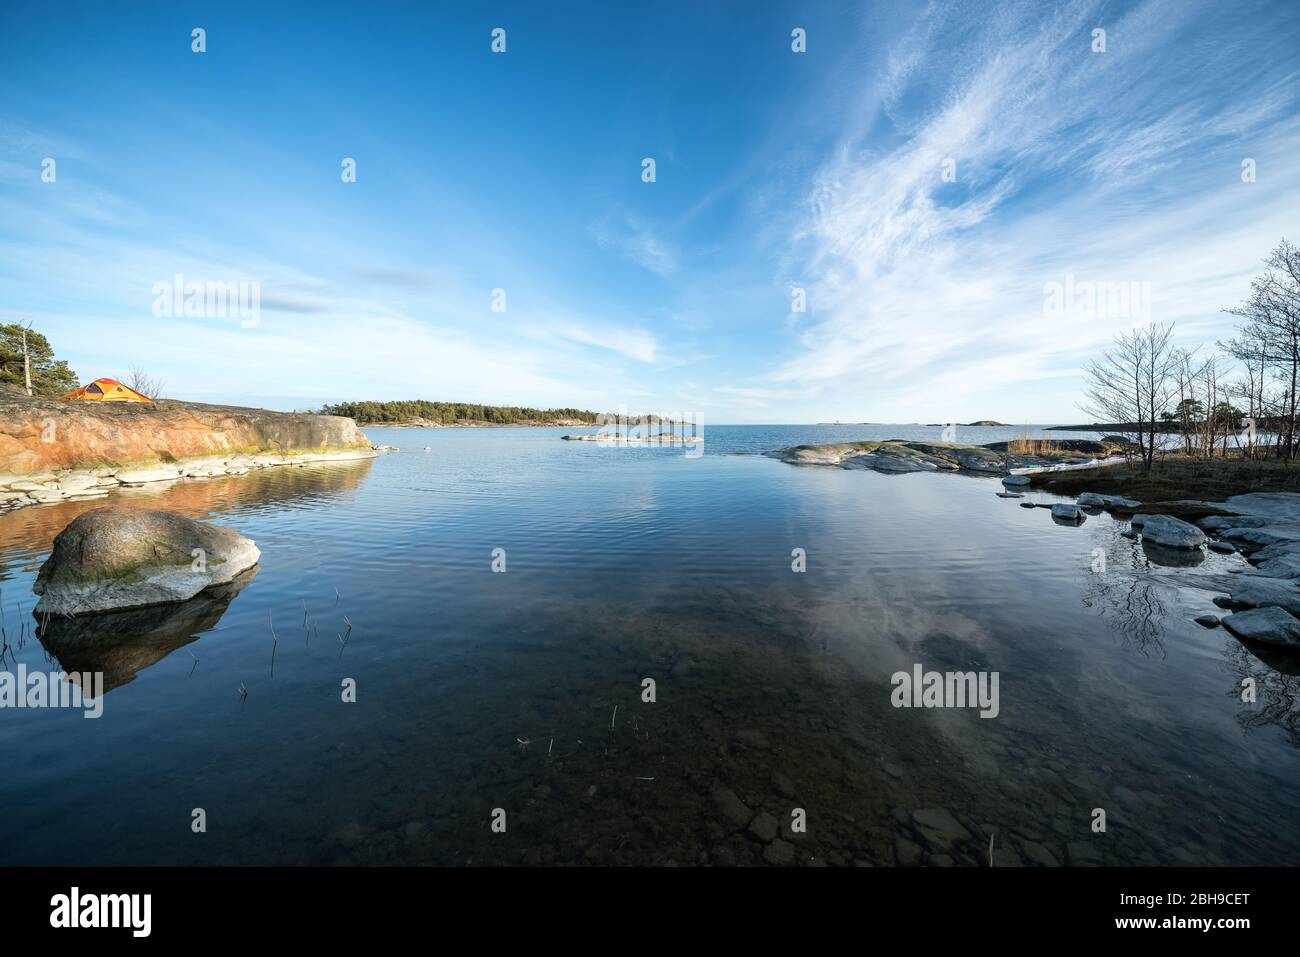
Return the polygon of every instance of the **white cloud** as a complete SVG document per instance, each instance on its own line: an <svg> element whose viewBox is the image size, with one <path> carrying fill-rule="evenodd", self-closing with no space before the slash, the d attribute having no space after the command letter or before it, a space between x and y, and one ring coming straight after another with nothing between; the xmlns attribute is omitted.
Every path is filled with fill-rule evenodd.
<svg viewBox="0 0 1300 957"><path fill-rule="evenodd" d="M664 277L672 276L679 269L675 251L650 227L633 217L628 216L619 225L602 224L592 228L592 233L598 244L603 248L615 250L641 267L657 275Z"/></svg>
<svg viewBox="0 0 1300 957"><path fill-rule="evenodd" d="M1245 280L1294 219L1297 174L1275 163L1269 183L1241 184L1237 162L1243 147L1276 157L1295 156L1300 130L1283 116L1296 100L1268 85L1265 101L1249 100L1249 126L1235 97L1217 97L1214 76L1202 82L1151 62L1175 64L1182 48L1176 40L1195 11L1184 3L1148 3L1109 25L1108 53L1091 54L1087 40L1102 8L1078 2L1040 20L1025 7L991 20L956 16L936 29L915 32L891 57L884 74L897 135L847 145L817 173L789 259L802 255L811 314L799 329L797 354L780 363L770 377L779 385L798 385L810 400L849 400L874 417L906 421L940 417L943 410L992 414L976 404L1019 383L1025 416L1045 413L1033 400L1035 381L1073 374L1087 354L1137 319L1046 321L1042 285L1072 274L1085 280L1151 282L1157 318L1197 323L1240 298ZM951 86L927 91L936 105L912 120L899 114L913 84L935 85L937 71L919 71L920 63L942 63ZM957 183L940 179L942 160L956 159ZM1224 142L1227 130L1248 142Z"/></svg>

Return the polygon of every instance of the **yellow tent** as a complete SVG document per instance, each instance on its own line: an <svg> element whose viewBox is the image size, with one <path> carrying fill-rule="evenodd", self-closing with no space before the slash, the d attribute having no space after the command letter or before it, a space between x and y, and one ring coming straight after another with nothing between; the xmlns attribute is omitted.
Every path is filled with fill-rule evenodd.
<svg viewBox="0 0 1300 957"><path fill-rule="evenodd" d="M153 402L154 400L111 378L99 378L90 383L59 396L60 399L73 400L144 402Z"/></svg>

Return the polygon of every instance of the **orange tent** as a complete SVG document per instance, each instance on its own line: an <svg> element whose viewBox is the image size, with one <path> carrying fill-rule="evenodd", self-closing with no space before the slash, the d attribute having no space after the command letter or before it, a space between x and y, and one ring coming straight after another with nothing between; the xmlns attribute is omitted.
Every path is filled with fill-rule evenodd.
<svg viewBox="0 0 1300 957"><path fill-rule="evenodd" d="M146 402L153 402L154 400L111 378L99 378L90 383L59 396L60 399L73 400Z"/></svg>

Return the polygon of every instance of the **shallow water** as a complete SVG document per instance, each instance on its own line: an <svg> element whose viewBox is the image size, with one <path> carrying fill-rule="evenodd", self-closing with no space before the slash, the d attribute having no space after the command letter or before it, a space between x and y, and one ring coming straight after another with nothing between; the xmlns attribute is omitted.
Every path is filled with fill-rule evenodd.
<svg viewBox="0 0 1300 957"><path fill-rule="evenodd" d="M996 495L996 478L798 468L750 453L791 444L869 438L940 438L933 427L706 427L705 455L560 442L558 429L367 430L373 440L403 447L374 461L281 469L133 491L120 499L217 520L255 539L263 553L256 575L203 604L83 632L65 623L32 638L31 583L54 535L76 514L104 503L69 503L0 515L0 569L8 666L102 669L111 687L97 721L70 710L0 710L0 863L759 863L792 857L797 863L988 863L990 836L996 863L1291 864L1300 850L1300 682L1290 661L1264 663L1221 630L1204 630L1190 619L1217 610L1194 581L1243 562L1210 553L1196 568L1174 567L1118 535L1126 525L1100 514L1073 528ZM973 709L894 709L890 675L919 663L927 670L998 672L1000 713L985 720ZM1022 431L959 429L958 442L1002 441ZM762 821L751 836L737 819L762 811L778 824L778 845ZM1257 680L1258 702L1240 702L1241 678ZM807 572L791 571L793 548L806 549ZM206 811L207 833L191 831L193 809ZM356 679L357 702L340 700L345 678ZM806 813L807 833L790 832L795 808ZM642 702L642 679L654 678L657 701ZM491 830L494 808L505 809L506 833ZM495 548L505 549L506 573L491 571ZM1095 808L1106 810L1106 832L1092 832Z"/></svg>

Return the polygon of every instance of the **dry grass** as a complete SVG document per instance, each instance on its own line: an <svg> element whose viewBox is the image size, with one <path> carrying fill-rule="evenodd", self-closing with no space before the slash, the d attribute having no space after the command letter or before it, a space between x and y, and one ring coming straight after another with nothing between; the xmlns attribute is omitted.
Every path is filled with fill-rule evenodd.
<svg viewBox="0 0 1300 957"><path fill-rule="evenodd" d="M1031 455L1054 454L1059 454L1064 451L1055 440L1022 437L1008 441L1008 453L1013 454Z"/></svg>
<svg viewBox="0 0 1300 957"><path fill-rule="evenodd" d="M1219 502L1233 495L1259 491L1300 491L1300 463L1287 463L1272 459L1258 460L1232 457L1207 460L1179 455L1168 455L1155 463L1150 474L1145 476L1137 463L1059 473L1045 473L1033 480L1034 486L1059 494L1075 495L1085 491L1123 495L1148 504L1168 504L1188 500ZM1171 507L1162 511L1177 513L1181 510Z"/></svg>

